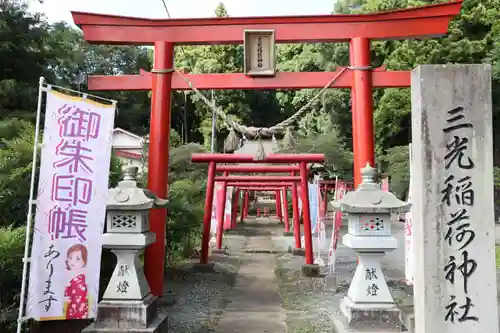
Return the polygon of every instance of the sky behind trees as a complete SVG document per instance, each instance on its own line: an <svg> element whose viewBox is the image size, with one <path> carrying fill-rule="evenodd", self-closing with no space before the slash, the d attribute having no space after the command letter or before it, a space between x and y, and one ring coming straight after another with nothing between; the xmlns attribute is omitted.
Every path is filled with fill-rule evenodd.
<svg viewBox="0 0 500 333"><path fill-rule="evenodd" d="M170 13L173 18L203 17L211 17L215 15L214 10L219 2L223 2L230 16L260 16L293 15L328 14L332 12L335 0L315 0L311 1L293 0L219 0L165 0ZM163 5L162 0L144 0L140 1L126 0L88 0L84 1L78 0L44 0L42 5L36 0L30 0L30 10L45 13L50 22L61 21L72 23L70 10L119 15L158 18L166 18L166 12Z"/></svg>

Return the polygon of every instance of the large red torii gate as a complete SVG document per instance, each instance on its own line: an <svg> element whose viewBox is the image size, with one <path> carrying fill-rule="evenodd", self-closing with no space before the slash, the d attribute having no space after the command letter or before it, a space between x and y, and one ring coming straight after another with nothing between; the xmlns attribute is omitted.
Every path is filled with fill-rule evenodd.
<svg viewBox="0 0 500 333"><path fill-rule="evenodd" d="M77 12L72 12L74 21L83 31L85 40L92 43L113 44L154 45L154 68L151 74L102 77L89 77L88 86L90 90L152 90L148 171L148 188L161 197L167 197L169 136L170 126L171 91L190 89L180 76L172 71L174 45L219 44L243 44L243 32L247 29L274 29L277 43L350 41L350 62L352 75L341 75L331 88L352 88L352 113L355 186L360 183L360 169L367 163L374 165L373 107L372 88L410 87L410 73L405 71L372 71L370 55L371 40L380 40L429 37L443 35L447 32L449 21L460 12L462 0L453 2L381 13L354 15L325 15L269 17L231 17L195 19L147 19ZM341 69L334 72L297 73L277 73L275 77L258 78L248 77L241 73L217 74L185 74L197 89L286 89L321 88L335 76ZM163 280L156 278L159 269L163 274L165 259L165 231L166 209L156 209L151 214L151 230L157 234L157 241L146 249L145 262L145 273L154 296L162 296Z"/></svg>

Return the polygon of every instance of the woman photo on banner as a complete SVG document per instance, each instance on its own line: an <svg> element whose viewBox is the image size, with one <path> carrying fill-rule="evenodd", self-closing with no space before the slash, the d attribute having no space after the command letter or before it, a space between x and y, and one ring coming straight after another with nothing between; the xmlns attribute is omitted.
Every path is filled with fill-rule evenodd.
<svg viewBox="0 0 500 333"><path fill-rule="evenodd" d="M73 244L67 251L65 266L70 275L70 279L67 285L66 285L64 294L66 301L64 305L65 309L65 319L84 319L88 318L89 307L88 300L88 288L86 280L86 272L88 256L88 249L82 244Z"/></svg>

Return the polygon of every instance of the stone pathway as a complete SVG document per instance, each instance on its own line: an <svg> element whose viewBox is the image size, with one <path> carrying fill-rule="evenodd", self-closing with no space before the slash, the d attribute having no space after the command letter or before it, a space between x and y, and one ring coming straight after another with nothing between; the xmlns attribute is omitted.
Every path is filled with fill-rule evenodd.
<svg viewBox="0 0 500 333"><path fill-rule="evenodd" d="M275 256L263 251L272 249L272 242L270 232L266 235L249 236L247 246L248 253L241 253L241 263L235 283L228 296L228 303L218 323L216 331L220 333L262 333L267 332L277 333L286 332L286 315L281 306L281 300L274 271L276 265ZM261 250L256 253L250 253L250 250Z"/></svg>

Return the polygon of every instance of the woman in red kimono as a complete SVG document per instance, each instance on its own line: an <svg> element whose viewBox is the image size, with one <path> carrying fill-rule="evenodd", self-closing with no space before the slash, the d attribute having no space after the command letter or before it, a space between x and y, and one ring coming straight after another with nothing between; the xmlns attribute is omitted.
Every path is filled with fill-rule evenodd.
<svg viewBox="0 0 500 333"><path fill-rule="evenodd" d="M67 303L66 312L66 319L86 319L88 316L88 289L84 272L87 264L88 252L85 246L81 244L75 244L67 250L66 269L74 274L73 278L70 280L65 289L66 305Z"/></svg>

